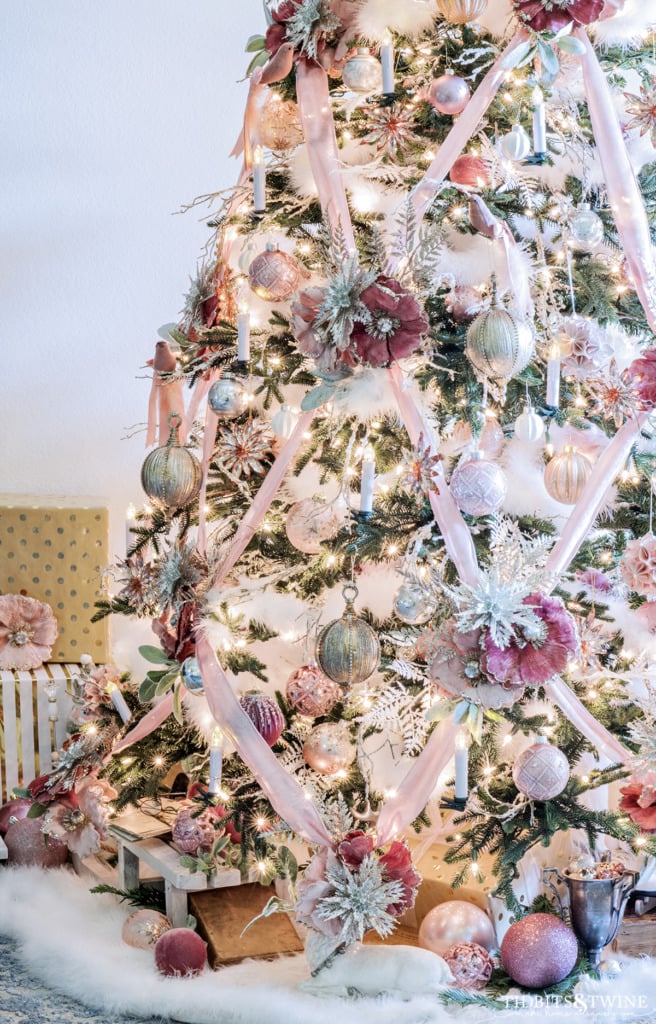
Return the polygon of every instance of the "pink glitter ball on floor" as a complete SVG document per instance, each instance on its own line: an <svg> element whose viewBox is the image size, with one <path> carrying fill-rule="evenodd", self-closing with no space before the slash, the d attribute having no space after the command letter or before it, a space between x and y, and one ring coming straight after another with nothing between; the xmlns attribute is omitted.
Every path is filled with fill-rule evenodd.
<svg viewBox="0 0 656 1024"><path fill-rule="evenodd" d="M578 954L578 943L573 931L559 918L551 914L533 913L510 926L501 944L501 957L503 966L514 982L527 988L535 989L547 987L558 983L566 978L575 966Z"/></svg>

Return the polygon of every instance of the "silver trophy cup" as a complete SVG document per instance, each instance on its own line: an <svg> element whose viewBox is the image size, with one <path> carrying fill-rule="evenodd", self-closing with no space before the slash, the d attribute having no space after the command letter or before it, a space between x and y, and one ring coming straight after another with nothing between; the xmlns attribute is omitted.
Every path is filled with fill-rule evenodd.
<svg viewBox="0 0 656 1024"><path fill-rule="evenodd" d="M625 871L617 877L602 879L572 877L562 873L556 868L543 868L542 882L555 895L559 912L564 918L568 916L573 930L585 949L588 960L592 968L598 968L603 950L615 937L619 929L630 893L638 880L635 872ZM564 907L560 892L552 880L554 875L556 881L565 885L568 893L568 903Z"/></svg>

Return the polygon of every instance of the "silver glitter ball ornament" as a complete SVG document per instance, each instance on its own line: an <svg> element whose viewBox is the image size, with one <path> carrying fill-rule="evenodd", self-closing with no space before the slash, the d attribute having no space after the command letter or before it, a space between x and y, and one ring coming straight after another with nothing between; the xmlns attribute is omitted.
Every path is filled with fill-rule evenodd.
<svg viewBox="0 0 656 1024"><path fill-rule="evenodd" d="M583 251L594 248L602 242L604 237L604 226L602 220L591 208L589 203L579 203L571 222L570 231L571 242L576 250Z"/></svg>
<svg viewBox="0 0 656 1024"><path fill-rule="evenodd" d="M507 480L503 471L496 463L481 457L480 452L475 452L469 460L459 463L452 475L449 486L453 498L460 511L473 516L480 516L492 514L501 508L507 493Z"/></svg>
<svg viewBox="0 0 656 1024"><path fill-rule="evenodd" d="M405 581L397 591L393 600L393 612L403 622L410 625L422 625L429 621L435 614L437 610L437 604L419 584Z"/></svg>
<svg viewBox="0 0 656 1024"><path fill-rule="evenodd" d="M382 93L382 70L380 62L365 48L359 48L356 54L345 63L342 72L342 81L345 87L353 92L365 94L375 92Z"/></svg>
<svg viewBox="0 0 656 1024"><path fill-rule="evenodd" d="M243 382L229 374L225 374L211 386L208 396L208 404L219 420L229 420L235 418L245 411L247 391Z"/></svg>

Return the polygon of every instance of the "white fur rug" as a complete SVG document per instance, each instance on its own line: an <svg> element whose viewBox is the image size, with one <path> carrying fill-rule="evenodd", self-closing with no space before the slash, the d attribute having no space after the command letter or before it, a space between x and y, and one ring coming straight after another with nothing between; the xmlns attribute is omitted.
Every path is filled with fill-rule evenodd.
<svg viewBox="0 0 656 1024"><path fill-rule="evenodd" d="M522 1024L527 1016L546 1016L554 1024L571 1024L572 1019L601 1023L656 1020L656 973L653 960L627 961L620 977L601 983L587 981L578 987L575 1003L543 1006L537 997L512 997L508 1012L479 1007L446 1008L434 997L421 997L406 1001L382 997L367 1000L323 999L296 991L296 985L310 974L304 956L281 958L273 962L251 961L192 979L166 979L157 973L151 952L131 949L120 940L121 926L129 911L112 897L89 894L86 882L66 870L45 873L37 869L5 868L0 871L0 933L16 939L19 955L30 973L51 988L108 1014L154 1015L200 1024L315 1024L391 1024L453 1024L454 1020L471 1024L512 1019Z"/></svg>

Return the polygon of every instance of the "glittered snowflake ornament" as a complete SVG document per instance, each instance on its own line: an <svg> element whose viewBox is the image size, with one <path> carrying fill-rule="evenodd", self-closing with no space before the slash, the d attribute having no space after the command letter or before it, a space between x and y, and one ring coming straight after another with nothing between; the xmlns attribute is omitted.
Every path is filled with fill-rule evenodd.
<svg viewBox="0 0 656 1024"><path fill-rule="evenodd" d="M228 474L234 477L249 479L253 476L263 476L272 453L271 437L267 427L255 420L249 420L242 424L233 424L223 429L217 442L216 453L217 460Z"/></svg>
<svg viewBox="0 0 656 1024"><path fill-rule="evenodd" d="M625 93L625 98L632 102L626 108L627 113L633 115L632 119L626 124L626 131L639 128L641 137L650 133L652 146L656 147L656 78L652 78L649 84L641 87L640 94Z"/></svg>
<svg viewBox="0 0 656 1024"><path fill-rule="evenodd" d="M413 131L414 123L414 113L403 108L400 104L395 103L390 106L377 108L369 113L368 118L369 132L365 138L365 142L375 145L378 152L394 159L403 154L404 150L409 146L420 141L418 137Z"/></svg>

